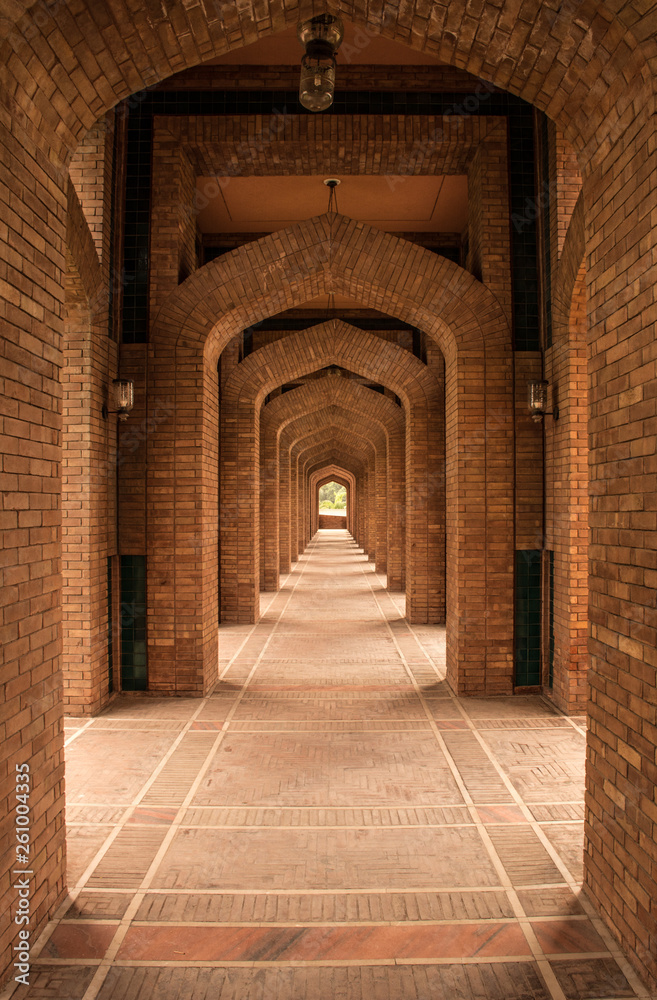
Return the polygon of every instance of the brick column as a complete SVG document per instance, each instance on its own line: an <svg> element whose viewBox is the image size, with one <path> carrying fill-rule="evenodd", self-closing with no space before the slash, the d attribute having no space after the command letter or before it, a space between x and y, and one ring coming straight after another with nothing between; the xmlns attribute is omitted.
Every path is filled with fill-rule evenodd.
<svg viewBox="0 0 657 1000"><path fill-rule="evenodd" d="M584 181L587 242L587 306L589 322L590 559L590 643L589 762L587 772L585 882L613 933L632 953L639 968L652 984L657 983L657 814L655 799L657 747L657 649L656 574L657 410L656 270L657 236L654 207L657 197L657 129L652 109L646 106L637 122L604 150Z"/></svg>

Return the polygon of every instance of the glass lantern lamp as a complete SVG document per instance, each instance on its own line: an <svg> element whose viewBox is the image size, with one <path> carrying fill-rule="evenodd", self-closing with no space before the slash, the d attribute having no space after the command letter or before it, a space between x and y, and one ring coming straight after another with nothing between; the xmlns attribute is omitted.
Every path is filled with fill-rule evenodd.
<svg viewBox="0 0 657 1000"><path fill-rule="evenodd" d="M336 62L335 54L343 39L344 29L342 21L336 16L326 13L311 18L299 24L297 32L300 43L304 46L306 51L301 64L299 99L303 107L312 112L320 112L331 106L334 95Z"/></svg>
<svg viewBox="0 0 657 1000"><path fill-rule="evenodd" d="M548 382L543 380L529 382L528 387L528 407L533 420L538 423L547 415L553 416L554 420L558 420L559 412L556 405L551 412L547 409L548 403Z"/></svg>
<svg viewBox="0 0 657 1000"><path fill-rule="evenodd" d="M110 401L113 407L111 410L107 406L103 406L102 414L105 419L111 413L116 413L119 420L123 421L127 419L134 404L134 384L132 381L123 379L114 379L111 385L110 392Z"/></svg>

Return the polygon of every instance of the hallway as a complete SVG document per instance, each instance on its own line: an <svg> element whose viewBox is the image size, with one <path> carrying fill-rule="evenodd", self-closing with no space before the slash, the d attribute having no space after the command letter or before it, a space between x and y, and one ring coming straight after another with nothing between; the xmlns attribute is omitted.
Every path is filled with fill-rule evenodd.
<svg viewBox="0 0 657 1000"><path fill-rule="evenodd" d="M385 1000L591 1000L647 996L578 891L581 869L585 719L557 715L539 698L456 700L444 681L444 630L435 626L408 627L400 609L401 595L388 593L346 530L321 530L277 593L264 594L260 623L219 628L220 682L205 700L123 696L98 718L69 720L66 775L70 898L33 963L30 989L18 986L20 997L77 1000Z"/></svg>

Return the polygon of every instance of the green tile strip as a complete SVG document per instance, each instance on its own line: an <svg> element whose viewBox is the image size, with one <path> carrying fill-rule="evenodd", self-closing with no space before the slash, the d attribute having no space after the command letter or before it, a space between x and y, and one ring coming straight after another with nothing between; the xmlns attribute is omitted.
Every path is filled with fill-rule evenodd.
<svg viewBox="0 0 657 1000"><path fill-rule="evenodd" d="M516 552L516 577L515 622L516 649L515 662L516 673L515 682L516 686L537 685L541 683L541 554L541 550L522 550Z"/></svg>
<svg viewBox="0 0 657 1000"><path fill-rule="evenodd" d="M554 637L554 551L549 551L549 616L548 623L549 635L548 633L549 649L548 680L550 689L553 687L554 673L554 650L555 646Z"/></svg>
<svg viewBox="0 0 657 1000"><path fill-rule="evenodd" d="M146 555L122 555L120 559L121 567L121 681L123 690L146 690L148 686L147 653L146 646Z"/></svg>
<svg viewBox="0 0 657 1000"><path fill-rule="evenodd" d="M107 623L107 642L108 664L108 691L111 693L114 689L114 677L113 673L114 667L113 623L113 596L112 573L112 557L107 557L107 606L108 610Z"/></svg>

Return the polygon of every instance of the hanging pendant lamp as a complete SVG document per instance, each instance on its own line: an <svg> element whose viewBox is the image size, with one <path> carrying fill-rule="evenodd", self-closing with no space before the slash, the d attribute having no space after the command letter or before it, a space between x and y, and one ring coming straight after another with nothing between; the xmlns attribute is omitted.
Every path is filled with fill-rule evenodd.
<svg viewBox="0 0 657 1000"><path fill-rule="evenodd" d="M300 43L304 46L306 51L301 63L299 98L303 107L312 112L324 111L332 105L334 94L336 61L335 55L343 39L344 29L342 21L336 16L327 13L315 16L299 24L297 32Z"/></svg>

